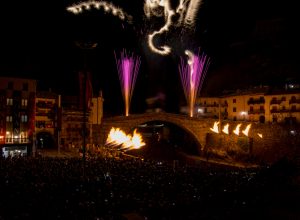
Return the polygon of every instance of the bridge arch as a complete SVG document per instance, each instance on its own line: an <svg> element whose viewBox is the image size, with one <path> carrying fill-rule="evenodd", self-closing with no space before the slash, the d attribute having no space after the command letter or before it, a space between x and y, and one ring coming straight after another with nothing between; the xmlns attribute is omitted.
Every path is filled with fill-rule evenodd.
<svg viewBox="0 0 300 220"><path fill-rule="evenodd" d="M44 130L43 131L39 131L36 135L37 147L39 149L51 149L55 148L55 143L53 135L48 131Z"/></svg>
<svg viewBox="0 0 300 220"><path fill-rule="evenodd" d="M123 129L122 130L127 133L132 132L134 128L141 124L148 123L154 121L159 121L164 122L175 125L187 133L194 137L196 143L197 143L199 150L203 149L205 147L206 135L212 122L206 119L205 120L197 118L192 118L188 116L169 113L149 113L125 116L119 116L108 118L104 118L101 126L100 135L100 144L104 145L109 132L112 127Z"/></svg>

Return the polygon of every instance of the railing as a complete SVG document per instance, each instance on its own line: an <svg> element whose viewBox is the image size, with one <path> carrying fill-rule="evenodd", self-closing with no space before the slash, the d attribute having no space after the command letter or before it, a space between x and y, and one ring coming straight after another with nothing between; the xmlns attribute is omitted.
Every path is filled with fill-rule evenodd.
<svg viewBox="0 0 300 220"><path fill-rule="evenodd" d="M5 143L29 143L30 142L28 138L5 138Z"/></svg>
<svg viewBox="0 0 300 220"><path fill-rule="evenodd" d="M264 104L265 103L265 99L263 98L259 98L261 99L249 99L247 103L249 104L247 105L256 104Z"/></svg>
<svg viewBox="0 0 300 220"><path fill-rule="evenodd" d="M281 113L296 112L300 112L300 108L296 109L271 109L270 112L273 113Z"/></svg>
<svg viewBox="0 0 300 220"><path fill-rule="evenodd" d="M279 100L275 99L277 100L273 99L270 101L271 106L273 104L278 104L279 105L282 101L283 100Z"/></svg>
<svg viewBox="0 0 300 220"><path fill-rule="evenodd" d="M291 99L290 101L289 99L289 104L300 104L300 99Z"/></svg>
<svg viewBox="0 0 300 220"><path fill-rule="evenodd" d="M248 111L249 116L251 114L264 114L265 112L265 110L257 109L259 110L252 110Z"/></svg>

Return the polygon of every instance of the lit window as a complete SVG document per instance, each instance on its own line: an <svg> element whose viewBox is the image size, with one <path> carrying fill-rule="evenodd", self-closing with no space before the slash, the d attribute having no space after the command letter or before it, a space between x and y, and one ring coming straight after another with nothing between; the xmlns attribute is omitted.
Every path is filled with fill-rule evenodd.
<svg viewBox="0 0 300 220"><path fill-rule="evenodd" d="M8 106L12 106L13 104L13 99L11 98L7 98L7 104Z"/></svg>
<svg viewBox="0 0 300 220"><path fill-rule="evenodd" d="M26 115L22 115L21 118L21 122L27 122L28 120L28 116Z"/></svg>
<svg viewBox="0 0 300 220"><path fill-rule="evenodd" d="M22 99L22 104L21 102L22 106L27 106L28 102L28 100L26 99Z"/></svg>
<svg viewBox="0 0 300 220"><path fill-rule="evenodd" d="M6 122L12 122L12 116L6 116Z"/></svg>

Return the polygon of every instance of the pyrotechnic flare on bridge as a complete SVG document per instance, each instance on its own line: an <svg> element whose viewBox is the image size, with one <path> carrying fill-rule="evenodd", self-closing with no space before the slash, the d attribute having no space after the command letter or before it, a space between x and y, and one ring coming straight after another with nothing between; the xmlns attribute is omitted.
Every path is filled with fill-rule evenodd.
<svg viewBox="0 0 300 220"><path fill-rule="evenodd" d="M190 117L193 117L194 109L195 102L197 97L198 91L200 91L202 87L204 80L210 61L209 59L204 53L196 55L191 52L192 51L186 50L185 53L188 57L188 59L187 64L181 56L181 61L179 65L179 70L182 84L184 91L185 96L188 104L190 113Z"/></svg>
<svg viewBox="0 0 300 220"><path fill-rule="evenodd" d="M140 60L140 56L134 55L135 54L130 55L127 53L125 49L121 53L120 58L117 57L115 52L115 56L118 72L120 83L125 104L125 115L128 116L129 114L129 109L132 96L140 65L141 61Z"/></svg>

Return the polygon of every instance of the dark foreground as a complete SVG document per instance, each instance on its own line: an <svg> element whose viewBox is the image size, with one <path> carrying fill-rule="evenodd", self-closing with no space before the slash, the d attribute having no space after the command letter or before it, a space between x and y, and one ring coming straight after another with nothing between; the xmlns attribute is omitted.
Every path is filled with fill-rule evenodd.
<svg viewBox="0 0 300 220"><path fill-rule="evenodd" d="M149 219L271 219L300 219L300 181L298 168L288 161L283 160L270 167L253 168L249 169L228 167L204 162L198 167L179 166L175 167L171 164L159 164L154 161L146 161L130 158L105 158L89 159L86 163L83 176L82 160L78 158L57 158L43 157L41 158L22 158L0 159L0 219Z"/></svg>

